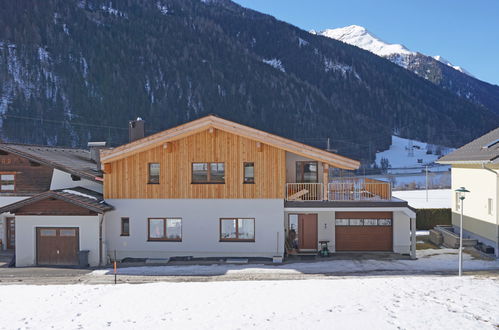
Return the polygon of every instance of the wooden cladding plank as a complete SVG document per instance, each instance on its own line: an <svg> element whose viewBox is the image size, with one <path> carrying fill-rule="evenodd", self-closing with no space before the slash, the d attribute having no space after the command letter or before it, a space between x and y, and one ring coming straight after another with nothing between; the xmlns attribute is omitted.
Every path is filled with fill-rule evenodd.
<svg viewBox="0 0 499 330"><path fill-rule="evenodd" d="M255 141L234 134L219 130L215 130L211 133L207 130L173 142L166 148L162 145L130 156L111 163L113 171L104 175L105 198L219 198L246 198L250 199L259 198L284 198L285 174L285 151L271 146L261 144L260 149ZM191 166L192 162L225 162L225 184L191 184ZM160 163L160 184L148 184L148 163ZM243 162L253 162L255 166L255 184L244 184Z"/></svg>

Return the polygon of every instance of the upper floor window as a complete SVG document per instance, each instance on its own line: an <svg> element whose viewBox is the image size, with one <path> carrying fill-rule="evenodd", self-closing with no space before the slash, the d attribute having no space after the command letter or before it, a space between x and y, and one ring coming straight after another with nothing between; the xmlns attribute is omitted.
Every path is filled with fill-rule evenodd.
<svg viewBox="0 0 499 330"><path fill-rule="evenodd" d="M192 183L225 183L225 170L224 163L192 163Z"/></svg>
<svg viewBox="0 0 499 330"><path fill-rule="evenodd" d="M254 170L254 163L252 162L245 162L244 165L244 183L247 184L251 184L255 183Z"/></svg>
<svg viewBox="0 0 499 330"><path fill-rule="evenodd" d="M296 182L299 183L317 183L318 181L318 162L314 161L297 161L296 164Z"/></svg>
<svg viewBox="0 0 499 330"><path fill-rule="evenodd" d="M0 173L0 192L14 192L15 188L15 174L9 173Z"/></svg>
<svg viewBox="0 0 499 330"><path fill-rule="evenodd" d="M160 164L158 163L149 163L148 174L148 183L153 184L159 184L160 182Z"/></svg>

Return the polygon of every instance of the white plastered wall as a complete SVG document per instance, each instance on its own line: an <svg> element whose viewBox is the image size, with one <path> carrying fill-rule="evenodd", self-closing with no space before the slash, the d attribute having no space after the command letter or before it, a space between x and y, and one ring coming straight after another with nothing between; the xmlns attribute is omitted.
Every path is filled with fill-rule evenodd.
<svg viewBox="0 0 499 330"><path fill-rule="evenodd" d="M36 265L36 227L72 227L79 228L79 250L89 250L89 262L90 266L99 266L99 216L45 216L27 215L25 216L16 216L16 222L15 226L16 232L16 267L31 266Z"/></svg>
<svg viewBox="0 0 499 330"><path fill-rule="evenodd" d="M117 259L129 257L144 258L163 258L177 256L208 257L265 257L282 256L284 249L284 229L282 224L283 208L283 199L108 199L108 203L116 209L106 213L104 222L106 231L105 242L108 252L112 256L116 249ZM220 242L220 218L255 218L255 242ZM148 241L148 220L151 217L165 218L172 217L182 218L182 242L163 241L159 242ZM130 222L130 236L121 236L121 217L128 217Z"/></svg>
<svg viewBox="0 0 499 330"><path fill-rule="evenodd" d="M455 206L458 202L454 190L464 187L471 192L465 195L464 205L463 228L465 231L465 237L469 236L480 240L497 248L499 239L498 209L498 180L497 175L485 169L478 165L468 166L453 166L452 171L452 222L454 226L459 227L460 221L460 210ZM490 198L492 201L492 209L489 215L488 202Z"/></svg>

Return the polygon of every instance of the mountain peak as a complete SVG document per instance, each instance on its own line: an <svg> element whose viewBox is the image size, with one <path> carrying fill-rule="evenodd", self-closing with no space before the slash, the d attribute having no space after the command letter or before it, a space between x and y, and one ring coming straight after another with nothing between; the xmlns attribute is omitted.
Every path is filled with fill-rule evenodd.
<svg viewBox="0 0 499 330"><path fill-rule="evenodd" d="M474 77L470 72L463 68L459 66L453 65L451 62L439 55L435 55L437 56L432 56L434 59L438 61L455 69L456 70L468 75L472 77Z"/></svg>
<svg viewBox="0 0 499 330"><path fill-rule="evenodd" d="M367 28L357 25L351 25L345 27L333 29L328 29L318 32L312 31L312 33L324 36L338 40L361 48L369 51L379 56L387 56L395 54L410 55L414 55L416 54L400 44L391 44L384 41L377 37L366 29Z"/></svg>

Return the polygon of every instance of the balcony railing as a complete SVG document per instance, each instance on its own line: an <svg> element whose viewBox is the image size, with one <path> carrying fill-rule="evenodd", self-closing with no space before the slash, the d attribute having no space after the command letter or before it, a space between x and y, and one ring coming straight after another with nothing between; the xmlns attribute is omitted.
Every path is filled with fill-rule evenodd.
<svg viewBox="0 0 499 330"><path fill-rule="evenodd" d="M325 200L334 201L348 201L371 200L390 200L392 196L391 183L370 179L363 179L348 179L334 180L328 184L327 191L324 191L324 185L321 183L286 183L286 201L321 201Z"/></svg>

